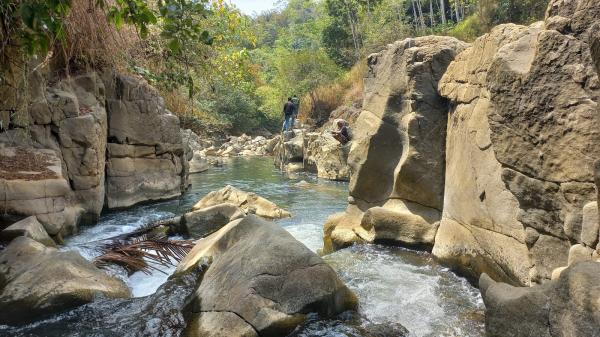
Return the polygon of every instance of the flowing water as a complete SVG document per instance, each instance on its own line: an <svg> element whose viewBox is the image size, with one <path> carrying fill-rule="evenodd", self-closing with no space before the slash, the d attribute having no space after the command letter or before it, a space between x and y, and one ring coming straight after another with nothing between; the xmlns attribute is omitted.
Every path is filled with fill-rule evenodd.
<svg viewBox="0 0 600 337"><path fill-rule="evenodd" d="M362 332L361 327L378 326L390 327L401 325L409 331L409 336L422 337L458 336L462 337L483 336L483 324L482 319L483 305L479 292L468 283L434 261L429 253L376 245L362 245L345 249L323 257L359 297L360 313L353 315L342 315L335 319L323 321L315 317L292 334L296 336L319 336L334 337L371 335ZM127 210L104 214L97 225L82 229L80 234L67 241L64 249L77 250L86 257L91 258L98 253L97 248L101 240L132 231L149 222L182 213L208 192L219 189L229 184L241 189L254 192L274 202L293 213L293 218L277 221L295 237L315 252L322 247L322 227L328 215L345 209L348 184L321 180L311 175L282 176L274 167L270 158L235 158L221 168L212 168L208 172L191 176L192 188L180 199L139 206ZM138 272L130 276L120 275L130 287L134 296L139 297L153 294L166 280L175 267L148 276ZM21 332L27 335L46 329L61 330L61 319L65 320L64 330L73 329L73 325L66 324L68 317L57 317L10 333ZM86 335L70 332L65 331L65 335ZM308 184L296 184L304 179Z"/></svg>

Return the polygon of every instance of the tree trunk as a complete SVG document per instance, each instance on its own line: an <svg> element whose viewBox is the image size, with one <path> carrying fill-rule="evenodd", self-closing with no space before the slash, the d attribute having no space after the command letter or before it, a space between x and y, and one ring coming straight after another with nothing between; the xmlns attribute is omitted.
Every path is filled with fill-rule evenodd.
<svg viewBox="0 0 600 337"><path fill-rule="evenodd" d="M430 18L430 22L432 29L435 25L434 16L433 4L433 0L429 0L430 10L429 14Z"/></svg>
<svg viewBox="0 0 600 337"><path fill-rule="evenodd" d="M415 0L411 0L412 6L413 16L414 20L415 30L418 30L418 19L416 10L415 5Z"/></svg>
<svg viewBox="0 0 600 337"><path fill-rule="evenodd" d="M461 21L461 19L459 11L459 7L458 0L455 0L454 5L455 9L456 21L457 23Z"/></svg>
<svg viewBox="0 0 600 337"><path fill-rule="evenodd" d="M441 21L443 25L446 25L446 19L445 4L445 0L439 0L440 8Z"/></svg>
<svg viewBox="0 0 600 337"><path fill-rule="evenodd" d="M417 5L418 13L420 18L420 22L422 29L425 29L425 24L424 17L422 9L421 0L417 0Z"/></svg>
<svg viewBox="0 0 600 337"><path fill-rule="evenodd" d="M352 37L356 55L357 59L357 61L360 56L360 52L359 50L360 48L357 34L358 34L353 17L351 12L351 8L347 2L344 2L346 6L348 19L351 30Z"/></svg>

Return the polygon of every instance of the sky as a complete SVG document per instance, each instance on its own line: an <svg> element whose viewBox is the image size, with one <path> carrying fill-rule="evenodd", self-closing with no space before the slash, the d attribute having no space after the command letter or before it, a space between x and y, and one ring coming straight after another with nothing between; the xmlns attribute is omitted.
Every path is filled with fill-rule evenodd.
<svg viewBox="0 0 600 337"><path fill-rule="evenodd" d="M275 4L276 0L228 0L234 4L244 13L249 15L257 13L257 14L270 9L275 8Z"/></svg>

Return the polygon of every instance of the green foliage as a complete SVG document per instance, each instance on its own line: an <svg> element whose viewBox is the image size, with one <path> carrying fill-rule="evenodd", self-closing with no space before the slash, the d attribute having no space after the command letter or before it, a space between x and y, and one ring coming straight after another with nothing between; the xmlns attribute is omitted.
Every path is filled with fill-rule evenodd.
<svg viewBox="0 0 600 337"><path fill-rule="evenodd" d="M463 21L456 25L449 31L449 35L453 36L463 41L473 41L480 36L487 30L486 25L483 24L480 19L478 15L471 15Z"/></svg>
<svg viewBox="0 0 600 337"><path fill-rule="evenodd" d="M304 98L302 105L321 120L338 104L356 100L362 91L361 80L363 67L354 67L350 81L345 75L356 64L370 53L379 51L388 44L407 37L436 33L452 35L464 40L473 40L496 24L508 22L527 23L542 18L548 0L290 0L282 3L279 8L254 17L244 16L225 0L3 0L0 4L0 38L0 62L11 62L6 49L18 47L23 55L45 57L58 46L68 50L73 28L78 22L68 20L76 13L85 13L84 1L89 3L89 9L107 18L110 28L134 27L125 30L139 36L144 42L136 41L138 55L126 57L131 71L141 75L165 94L170 109L188 125L201 125L206 122L221 126L228 125L238 131L267 126L279 127L282 106L288 96L295 94ZM80 59L65 57L67 62Z"/></svg>
<svg viewBox="0 0 600 337"><path fill-rule="evenodd" d="M62 22L69 12L71 5L71 0L53 0L45 1L31 0L10 2L14 5L12 8L13 13L2 13L2 15L16 15L17 20L16 24L20 42L28 55L39 54L45 55L52 47L55 40L64 40L65 34Z"/></svg>

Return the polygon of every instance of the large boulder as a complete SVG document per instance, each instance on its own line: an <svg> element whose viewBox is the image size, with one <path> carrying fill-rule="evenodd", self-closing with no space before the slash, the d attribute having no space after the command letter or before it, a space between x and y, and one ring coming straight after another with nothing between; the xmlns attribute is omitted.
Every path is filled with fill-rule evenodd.
<svg viewBox="0 0 600 337"><path fill-rule="evenodd" d="M189 173L192 174L197 173L201 173L207 171L209 168L209 164L208 160L204 157L202 156L201 152L197 151L195 152L194 152L192 157L189 163Z"/></svg>
<svg viewBox="0 0 600 337"><path fill-rule="evenodd" d="M286 218L291 216L290 213L278 207L277 205L270 201L253 193L243 191L232 186L229 185L220 190L211 192L204 197L194 205L192 210L195 211L203 209L208 207L226 203L232 204L242 209L247 213L252 213L265 218L274 219Z"/></svg>
<svg viewBox="0 0 600 337"><path fill-rule="evenodd" d="M433 251L440 260L476 277L483 271L494 279L522 285L549 281L553 269L566 265L571 244L580 242L584 206L597 198L593 174L593 159L600 157L600 116L597 112L600 95L598 78L591 59L588 39L580 35L582 22L575 16L586 15L584 3L590 4L595 1L561 1L552 1L550 12L572 13L571 29L559 28L557 24L571 18L549 17L545 23L535 23L530 26L502 25L476 40L473 46L461 53L451 65L440 82L439 89L452 103L449 117L446 151L446 183L443 215Z"/></svg>
<svg viewBox="0 0 600 337"><path fill-rule="evenodd" d="M106 200L108 208L124 208L144 201L168 199L179 196L187 185L187 173L184 165L187 161L179 125L179 119L165 108L164 100L155 89L139 78L123 75L113 75L107 81L108 139L106 182Z"/></svg>
<svg viewBox="0 0 600 337"><path fill-rule="evenodd" d="M563 32L546 28L542 22L529 26L501 25L479 39L453 62L440 82L440 92L453 102L448 125L446 187L443 216L433 252L440 259L475 277L484 271L495 279L518 284L540 283L548 280L555 268L566 265L571 241L580 242L583 206L596 198L592 172L593 158L599 158L600 118L596 111L599 96L598 81L590 56L587 40L580 39L568 29Z"/></svg>
<svg viewBox="0 0 600 337"><path fill-rule="evenodd" d="M17 120L11 120L13 131L0 133L0 146L17 148L17 154L20 158L19 165L4 168L5 174L12 175L6 179L8 185L20 185L21 192L8 193L4 199L9 203L17 203L15 207L8 205L4 214L36 215L51 235L64 236L74 232L78 223L82 220L89 222L97 220L103 207L104 199L104 176L107 115L105 108L105 87L100 77L93 73L69 77L55 82L47 87L41 74L37 71L32 73L27 112ZM59 170L51 168L55 173L54 178L66 180L68 189L54 190L55 184L49 180L50 191L43 197L34 194L44 194L44 188L33 187L44 183L42 166L58 166ZM27 169L26 165L37 173L37 177L18 179L13 178ZM23 187L30 191L24 193ZM3 156L12 156L4 152Z"/></svg>
<svg viewBox="0 0 600 337"><path fill-rule="evenodd" d="M27 237L19 237L13 241L0 255L0 324L20 324L33 321L92 301L99 296L114 298L128 297L130 293L126 285L121 281L108 275L94 266L77 253L73 252L61 252L54 248L50 248Z"/></svg>
<svg viewBox="0 0 600 337"><path fill-rule="evenodd" d="M54 247L57 245L48 234L43 226L37 219L35 216L31 216L9 226L0 232L0 240L7 242L9 242L18 237L25 236L43 244L47 246Z"/></svg>
<svg viewBox="0 0 600 337"><path fill-rule="evenodd" d="M236 205L228 203L224 203L199 209L185 214L182 219L186 234L193 238L201 238L211 234L232 221L242 218L246 215L244 211Z"/></svg>
<svg viewBox="0 0 600 337"><path fill-rule="evenodd" d="M47 233L58 238L76 231L77 222L83 210L72 202L73 195L70 184L65 177L61 160L56 151L44 149L37 149L29 147L6 147L0 143L0 195L4 196L0 199L0 206L3 214L22 216L36 216L44 227Z"/></svg>
<svg viewBox="0 0 600 337"><path fill-rule="evenodd" d="M341 181L348 181L350 177L350 168L347 163L350 143L343 145L333 138L328 131L323 133L309 133L305 135L304 142L305 140L303 159L305 171L316 173L319 178Z"/></svg>
<svg viewBox="0 0 600 337"><path fill-rule="evenodd" d="M35 70L29 79L27 109L19 118L10 119L10 130L0 133L0 155L3 159L0 177L4 197L0 203L4 211L0 217L25 216L35 215L51 236L58 240L75 232L80 222L91 223L97 221L103 208L125 207L141 201L162 199L179 195L187 185L187 158L183 147L178 118L167 111L160 95L140 78L107 73L102 77L93 72L54 80L47 80L41 70ZM11 88L1 87L0 97L12 97Z"/></svg>
<svg viewBox="0 0 600 337"><path fill-rule="evenodd" d="M563 271L559 278L545 284L531 287L516 287L503 283L497 283L484 273L480 280L480 287L486 308L486 336L493 337L525 337L532 336L541 337L562 336L585 337L600 336L600 285L597 281L600 277L600 263L594 262L582 262L574 265Z"/></svg>
<svg viewBox="0 0 600 337"><path fill-rule="evenodd" d="M438 92L436 88L446 69L458 54L469 45L450 37L428 36L403 40L390 45L382 52L369 56L363 107L353 129L353 139L348 159L352 174L350 181L351 208L364 212L372 207L380 206L390 211L384 216L371 216L363 222L359 221L343 222L342 226L348 229L349 224L367 226L366 230L372 232L369 238L393 241L398 244L414 244L425 240L430 247L441 216L444 192L445 149L448 103ZM350 231L344 231L348 243L365 238L352 237ZM398 215L398 220L391 219L391 215Z"/></svg>
<svg viewBox="0 0 600 337"><path fill-rule="evenodd" d="M302 162L304 157L305 131L297 129L293 131L288 131L283 133L283 138L278 138L279 142L274 149L274 155L275 165L278 166L289 163L294 162Z"/></svg>
<svg viewBox="0 0 600 337"><path fill-rule="evenodd" d="M182 274L200 264L209 264L189 306L190 316L186 332L186 336L285 336L304 320L309 313L317 313L327 316L358 308L356 297L342 282L330 266L278 225L251 215L243 219L234 221L198 243L177 268L176 274Z"/></svg>

